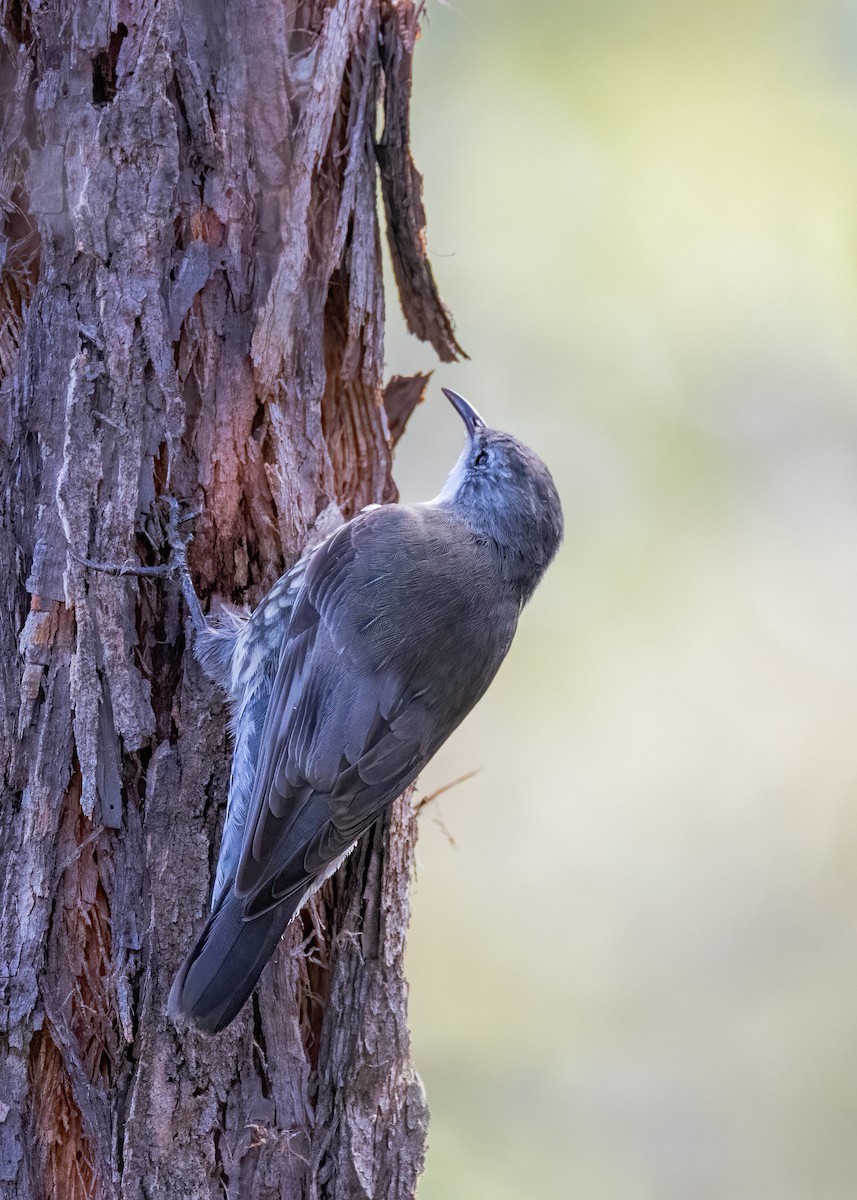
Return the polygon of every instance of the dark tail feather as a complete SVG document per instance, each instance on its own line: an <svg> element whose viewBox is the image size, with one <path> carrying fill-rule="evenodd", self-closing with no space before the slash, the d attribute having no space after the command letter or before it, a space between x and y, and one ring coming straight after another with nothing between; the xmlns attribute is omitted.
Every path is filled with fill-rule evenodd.
<svg viewBox="0 0 857 1200"><path fill-rule="evenodd" d="M294 912L294 905L286 902L249 920L242 918L243 904L229 888L225 892L179 971L169 996L168 1012L175 1019L188 1019L208 1033L218 1033L233 1020L247 1000Z"/></svg>

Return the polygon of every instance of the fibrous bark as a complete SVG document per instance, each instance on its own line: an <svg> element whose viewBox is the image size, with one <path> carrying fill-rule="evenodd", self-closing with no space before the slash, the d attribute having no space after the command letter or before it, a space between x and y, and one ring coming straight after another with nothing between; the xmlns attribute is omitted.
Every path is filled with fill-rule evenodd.
<svg viewBox="0 0 857 1200"><path fill-rule="evenodd" d="M80 560L160 562L164 555L161 497L179 496L199 507L190 564L202 596L253 603L305 546L367 503L392 499L391 450L425 385L424 376L383 385L383 294L376 189L380 173L393 264L406 320L446 361L460 352L427 262L419 181L408 148L410 69L418 19L413 0L114 0L0 0L0 780L0 1198L409 1197L421 1168L428 1114L410 1059L402 962L414 834L410 802L400 800L286 936L251 1005L215 1040L175 1027L164 1013L171 977L207 905L230 759L224 705L189 653L180 594L173 584L93 573ZM374 140L380 102L385 132Z"/></svg>

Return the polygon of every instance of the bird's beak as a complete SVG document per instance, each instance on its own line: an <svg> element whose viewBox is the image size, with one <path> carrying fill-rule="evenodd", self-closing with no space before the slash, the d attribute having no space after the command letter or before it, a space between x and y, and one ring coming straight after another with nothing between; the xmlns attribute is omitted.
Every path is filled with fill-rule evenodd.
<svg viewBox="0 0 857 1200"><path fill-rule="evenodd" d="M443 393L452 404L464 422L469 436L472 439L478 431L486 428L485 423L470 403L457 393L447 388L442 388Z"/></svg>

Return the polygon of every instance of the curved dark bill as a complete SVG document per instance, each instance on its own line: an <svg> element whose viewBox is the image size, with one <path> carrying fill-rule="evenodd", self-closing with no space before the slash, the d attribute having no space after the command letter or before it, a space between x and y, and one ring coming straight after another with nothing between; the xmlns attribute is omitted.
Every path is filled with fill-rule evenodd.
<svg viewBox="0 0 857 1200"><path fill-rule="evenodd" d="M468 432L471 437L479 430L486 428L485 423L470 403L456 392L446 388L441 388L442 392L452 404L464 422Z"/></svg>

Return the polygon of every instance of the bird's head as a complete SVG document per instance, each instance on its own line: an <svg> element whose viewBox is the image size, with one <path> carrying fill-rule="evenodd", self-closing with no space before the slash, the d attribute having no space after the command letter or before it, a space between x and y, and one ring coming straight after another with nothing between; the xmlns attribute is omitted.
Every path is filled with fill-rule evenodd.
<svg viewBox="0 0 857 1200"><path fill-rule="evenodd" d="M563 514L558 494L549 470L537 455L512 435L488 427L476 411L463 397L448 389L442 389L465 423L468 441L435 503L448 509L478 535L492 540L496 545L503 573L518 593L521 604L527 601L559 548L563 533Z"/></svg>

